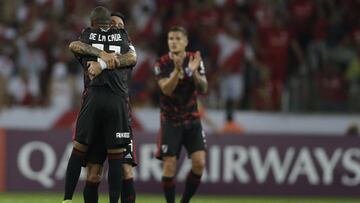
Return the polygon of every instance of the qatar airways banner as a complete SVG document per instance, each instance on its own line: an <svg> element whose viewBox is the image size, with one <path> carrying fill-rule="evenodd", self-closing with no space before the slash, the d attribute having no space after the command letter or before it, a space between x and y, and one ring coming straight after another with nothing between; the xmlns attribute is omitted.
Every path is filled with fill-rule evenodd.
<svg viewBox="0 0 360 203"><path fill-rule="evenodd" d="M313 195L360 196L360 138L356 137L313 136L295 136L243 135L239 136L233 135L215 136L207 135L208 155L206 171L202 179L203 183L199 189L199 193L208 194L279 195ZM0 134L1 141L0 156L4 158L5 165L0 165L0 179L3 190L10 191L62 191L64 186L64 180L68 157L69 157L72 149L70 137L70 131L63 131L10 131ZM154 193L161 192L161 162L155 158L156 148L156 135L149 133L136 133L136 147L139 166L135 168L135 174L136 188L138 192L150 192ZM183 156L178 166L177 179L177 191L182 192L186 175L191 167L190 161ZM82 174L78 190L80 191L84 182L85 173ZM106 191L107 186L103 182L101 190Z"/></svg>

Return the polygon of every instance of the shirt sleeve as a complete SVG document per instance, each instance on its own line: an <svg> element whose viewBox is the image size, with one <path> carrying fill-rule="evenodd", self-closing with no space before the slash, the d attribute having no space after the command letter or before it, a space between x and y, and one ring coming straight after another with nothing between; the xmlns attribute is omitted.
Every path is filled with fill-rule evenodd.
<svg viewBox="0 0 360 203"><path fill-rule="evenodd" d="M127 33L124 29L120 29L120 32L122 36L120 37L125 40L122 41L121 52L121 54L124 54L131 50L132 48L135 49L132 45L129 37Z"/></svg>
<svg viewBox="0 0 360 203"><path fill-rule="evenodd" d="M76 54L75 52L75 57L79 62L84 70L85 71L87 71L87 62L93 59L92 58L92 57L84 55ZM78 39L80 41L87 44L91 44L90 41L89 37L90 33L90 28L85 28L81 33Z"/></svg>
<svg viewBox="0 0 360 203"><path fill-rule="evenodd" d="M162 63L159 62L159 59L154 65L154 73L156 77L157 80L161 80L159 79L170 77L170 71L167 71L165 67Z"/></svg>
<svg viewBox="0 0 360 203"><path fill-rule="evenodd" d="M83 30L80 35L78 39L78 40L87 44L90 44L89 36L90 34L90 28L87 28Z"/></svg>

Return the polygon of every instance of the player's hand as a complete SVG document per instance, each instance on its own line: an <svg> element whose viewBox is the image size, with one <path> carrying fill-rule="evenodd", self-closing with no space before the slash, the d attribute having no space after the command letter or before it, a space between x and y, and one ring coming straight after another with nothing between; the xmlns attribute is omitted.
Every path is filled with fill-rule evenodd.
<svg viewBox="0 0 360 203"><path fill-rule="evenodd" d="M174 61L175 69L180 72L182 69L183 62L184 60L184 56L180 56L180 55L173 54L172 57L173 63Z"/></svg>
<svg viewBox="0 0 360 203"><path fill-rule="evenodd" d="M117 54L115 53L108 53L104 51L102 51L101 53L100 51L99 57L103 60L104 60L107 65L108 69L112 69L116 68L117 62L118 62L117 59Z"/></svg>
<svg viewBox="0 0 360 203"><path fill-rule="evenodd" d="M89 61L87 62L88 68L88 70L89 76L91 80L101 73L102 71L101 67L99 63L95 61Z"/></svg>
<svg viewBox="0 0 360 203"><path fill-rule="evenodd" d="M198 51L196 51L195 56L190 56L190 60L189 61L188 66L193 73L199 68L200 64L202 59L201 58L200 52Z"/></svg>

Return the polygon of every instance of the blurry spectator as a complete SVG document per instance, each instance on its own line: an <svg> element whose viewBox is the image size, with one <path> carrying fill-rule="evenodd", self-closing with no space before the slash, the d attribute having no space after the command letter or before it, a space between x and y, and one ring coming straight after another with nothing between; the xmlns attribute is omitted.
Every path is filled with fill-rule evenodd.
<svg viewBox="0 0 360 203"><path fill-rule="evenodd" d="M274 18L272 26L265 30L260 33L260 42L261 46L259 51L263 61L270 69L270 73L272 86L280 88L273 88L274 92L271 96L273 101L275 101L274 106L275 109L279 110L281 106L281 97L283 88L288 77L290 71L288 67L291 67L296 70L295 66L299 66L305 63L304 55L300 47L295 38L291 35L287 26L286 27L284 16L280 14L276 14ZM296 55L296 63L289 64L290 60L289 50Z"/></svg>
<svg viewBox="0 0 360 203"><path fill-rule="evenodd" d="M23 74L25 74L26 80L26 84L28 87L29 93L31 97L31 101L28 101L32 104L38 104L41 100L42 94L40 86L40 76L45 70L48 64L46 58L44 51L34 43L28 43L23 39L19 39L17 43L18 48L19 52L18 63L20 69Z"/></svg>
<svg viewBox="0 0 360 203"><path fill-rule="evenodd" d="M28 85L28 79L29 79L27 74L24 70L20 70L17 74L12 75L10 79L7 87L7 91L9 92L10 99L12 104L17 105L21 105L28 106L32 105L32 97L30 91L30 85Z"/></svg>
<svg viewBox="0 0 360 203"><path fill-rule="evenodd" d="M338 66L330 59L326 60L322 71L318 73L315 79L317 83L317 89L319 98L318 109L325 111L336 111L338 112L346 110L346 100L347 96L346 87L346 82L344 77L341 73Z"/></svg>
<svg viewBox="0 0 360 203"><path fill-rule="evenodd" d="M358 57L355 53L360 40L360 4L358 0L341 1L335 0L214 0L175 1L169 0L100 1L94 0L53 0L49 1L23 0L1 0L0 5L0 83L0 109L6 102L6 95L10 96L10 105L31 105L44 104L51 99L49 85L60 81L52 81L49 75L58 76L62 74L66 75L70 81L72 95L69 99L72 107L80 100L73 98L79 96L81 83L77 67L69 57L59 57L61 53L66 42L74 40L82 28L89 25L87 15L92 8L99 4L107 5L111 9L122 11L130 17L127 29L134 43L140 47L144 46L140 63L134 68L133 94L138 105L157 106L156 85L150 78L148 67L155 55L166 51L166 45L156 43L166 38L166 29L172 25L183 25L188 28L191 37L189 51L200 50L204 61L208 65L207 76L209 80L210 90L208 98L204 100L209 108L226 108L228 112L241 108L252 108L258 110L279 110L288 105L286 98L290 94L290 109L294 111L325 110L324 106L315 104L318 97L316 90L332 88L323 81L329 81L323 70L327 59L331 58L335 64L340 80L345 72L345 83L336 89L337 93L321 92L319 96L323 102L331 100L329 94L339 94L347 91L346 81L349 85L349 94L340 103L349 103L349 111L360 111L357 72ZM258 61L265 64L268 69L268 73L263 73ZM67 71L58 71L60 66L67 66ZM314 76L322 81L314 81ZM13 67L9 74L9 66ZM258 71L261 77L256 77Z"/></svg>
<svg viewBox="0 0 360 203"><path fill-rule="evenodd" d="M360 110L360 44L358 44L357 47L357 55L350 62L346 70L346 79L349 84L349 110L359 112Z"/></svg>
<svg viewBox="0 0 360 203"><path fill-rule="evenodd" d="M346 132L346 136L350 137L354 137L359 136L359 130L358 125L354 123L355 124L351 124L347 129Z"/></svg>
<svg viewBox="0 0 360 203"><path fill-rule="evenodd" d="M228 114L226 117L226 121L224 125L218 132L221 133L241 134L244 133L245 130L243 126L240 125L233 120L233 116L232 114Z"/></svg>
<svg viewBox="0 0 360 203"><path fill-rule="evenodd" d="M53 67L52 76L51 74L50 95L50 105L53 107L60 108L64 110L69 110L72 106L72 95L73 97L72 90L73 90L71 86L70 80L71 79L67 77L68 74L66 65L64 62L58 61L60 62L55 63Z"/></svg>
<svg viewBox="0 0 360 203"><path fill-rule="evenodd" d="M232 114L234 109L239 107L240 101L243 97L244 91L244 71L246 62L253 62L255 57L254 52L250 44L246 42L243 38L242 33L242 29L241 25L237 22L232 13L226 13L224 17L223 24L224 28L218 34L216 39L218 48L218 60L217 64L218 68L218 72L220 80L220 97L223 104L225 102L226 114Z"/></svg>
<svg viewBox="0 0 360 203"><path fill-rule="evenodd" d="M270 111L276 110L277 106L275 105L279 103L280 102L274 99L277 99L281 97L279 95L275 96L273 95L279 94L280 90L278 90L282 87L276 86L276 83L272 83L269 69L265 68L261 68L258 70L259 78L256 84L251 93L252 99L253 108L257 110L261 110Z"/></svg>
<svg viewBox="0 0 360 203"><path fill-rule="evenodd" d="M312 26L314 22L315 21L313 21L316 9L315 8L315 1L311 0L289 0L288 3L288 7L290 16L289 17L291 28L293 31L297 40L301 46L302 50L306 50L307 46L311 39Z"/></svg>
<svg viewBox="0 0 360 203"><path fill-rule="evenodd" d="M7 90L8 81L9 81L11 73L14 71L14 64L10 57L1 54L1 51L0 54L0 110L4 107L8 106L10 101L9 100Z"/></svg>
<svg viewBox="0 0 360 203"><path fill-rule="evenodd" d="M149 93L150 95L149 87L152 80L147 80L152 76L151 69L153 63L154 65L156 57L155 54L151 51L150 47L149 42L145 41L141 41L138 43L136 43L137 58L137 62L136 66L132 69L131 84L131 96L133 99L134 104L142 106L143 105L147 105L151 104L150 98Z"/></svg>

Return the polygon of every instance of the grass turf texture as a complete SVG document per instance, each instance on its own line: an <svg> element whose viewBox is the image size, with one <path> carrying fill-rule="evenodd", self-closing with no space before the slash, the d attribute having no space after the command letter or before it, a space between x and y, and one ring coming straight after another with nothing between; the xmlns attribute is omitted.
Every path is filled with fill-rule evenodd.
<svg viewBox="0 0 360 203"><path fill-rule="evenodd" d="M350 198L330 197L326 198L320 197L260 197L235 196L195 196L191 202L192 203L360 203L360 198ZM62 199L62 195L58 193L52 193L48 194L42 193L0 193L0 202L3 203L61 203ZM139 194L137 196L137 203L165 203L163 196L159 195ZM81 194L77 194L74 199L72 203L81 203L83 202ZM106 194L102 194L100 198L99 203L107 203L108 201ZM180 202L180 197L178 197L176 202Z"/></svg>

